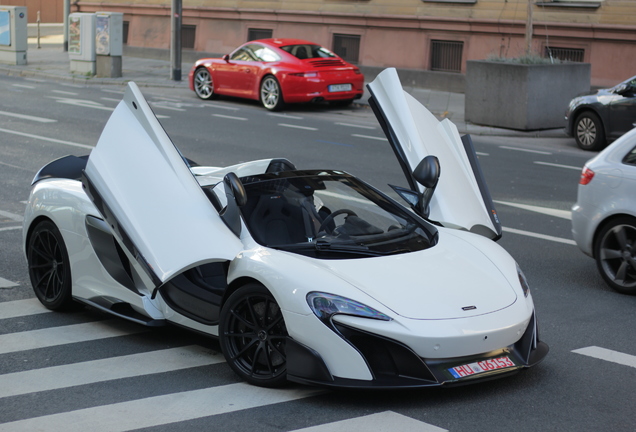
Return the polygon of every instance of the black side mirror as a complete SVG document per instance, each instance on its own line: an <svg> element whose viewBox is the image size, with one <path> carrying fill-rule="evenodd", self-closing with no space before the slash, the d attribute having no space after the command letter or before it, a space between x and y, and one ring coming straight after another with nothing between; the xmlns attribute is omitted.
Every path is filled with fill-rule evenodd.
<svg viewBox="0 0 636 432"><path fill-rule="evenodd" d="M418 211L423 217L427 218L429 214L429 205L438 182L441 170L438 158L434 156L430 155L422 160L417 166L413 172L413 176L417 182L424 186L425 190L420 196L418 204Z"/></svg>
<svg viewBox="0 0 636 432"><path fill-rule="evenodd" d="M224 54L222 58L225 62L229 63L229 54L225 54L225 56Z"/></svg>
<svg viewBox="0 0 636 432"><path fill-rule="evenodd" d="M237 237L240 236L241 230L241 217L239 207L244 206L247 200L246 192L242 184L236 174L232 172L225 175L224 180L223 180L225 188L226 198L226 206L219 213L223 221L228 227Z"/></svg>

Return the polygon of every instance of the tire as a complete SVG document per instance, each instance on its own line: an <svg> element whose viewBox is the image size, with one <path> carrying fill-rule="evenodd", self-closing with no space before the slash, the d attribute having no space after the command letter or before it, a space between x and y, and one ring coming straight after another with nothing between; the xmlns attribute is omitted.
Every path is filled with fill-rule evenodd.
<svg viewBox="0 0 636 432"><path fill-rule="evenodd" d="M221 310L219 327L220 345L227 362L237 375L251 384L264 387L279 387L286 383L286 358L285 349L287 333L282 314L280 308L269 291L261 285L254 283L243 286L231 294Z"/></svg>
<svg viewBox="0 0 636 432"><path fill-rule="evenodd" d="M595 113L588 111L579 115L575 121L573 133L577 144L581 149L591 151L597 151L602 149L605 145L605 137L603 125L600 119Z"/></svg>
<svg viewBox="0 0 636 432"><path fill-rule="evenodd" d="M72 284L70 262L65 244L60 231L53 222L47 220L38 223L31 234L28 242L26 252L30 278L33 289L40 302L47 308L53 310L68 310L75 309L78 305L72 300Z"/></svg>
<svg viewBox="0 0 636 432"><path fill-rule="evenodd" d="M611 221L602 228L597 237L594 254L600 274L610 287L621 293L626 294L636 295L636 218L625 216Z"/></svg>
<svg viewBox="0 0 636 432"><path fill-rule="evenodd" d="M264 108L265 108L271 111L278 111L282 109L284 105L283 94L279 83L275 77L271 75L267 75L261 82L259 94L260 94L260 100Z"/></svg>
<svg viewBox="0 0 636 432"><path fill-rule="evenodd" d="M204 67L199 67L195 72L193 78L193 84L196 95L201 99L206 100L210 100L216 98L217 95L214 92L214 84L210 73L208 69Z"/></svg>

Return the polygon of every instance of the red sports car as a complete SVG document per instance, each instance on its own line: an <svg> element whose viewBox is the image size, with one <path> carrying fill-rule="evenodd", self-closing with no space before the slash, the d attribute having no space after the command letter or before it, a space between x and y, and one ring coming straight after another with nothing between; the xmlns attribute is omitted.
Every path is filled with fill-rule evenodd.
<svg viewBox="0 0 636 432"><path fill-rule="evenodd" d="M202 99L211 99L218 95L225 95L260 100L265 108L272 111L281 109L284 103L297 103L325 101L346 105L362 97L363 92L364 76L357 67L346 62L327 49L317 44L303 40L293 39L262 39L248 42L222 58L208 58L197 60L189 74L189 86Z"/></svg>

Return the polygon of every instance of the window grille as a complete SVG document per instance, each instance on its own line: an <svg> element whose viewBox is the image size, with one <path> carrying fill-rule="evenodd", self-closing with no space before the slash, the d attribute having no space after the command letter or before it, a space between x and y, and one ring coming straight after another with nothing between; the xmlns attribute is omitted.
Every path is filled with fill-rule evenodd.
<svg viewBox="0 0 636 432"><path fill-rule="evenodd" d="M557 59L564 61L577 62L584 62L584 49L569 48L559 47L548 47L546 46L544 50L544 57L549 58L551 57Z"/></svg>
<svg viewBox="0 0 636 432"><path fill-rule="evenodd" d="M431 70L434 71L455 72L460 73L461 71L462 64L463 42L452 41L432 40L431 43Z"/></svg>
<svg viewBox="0 0 636 432"><path fill-rule="evenodd" d="M273 30L269 29L263 29L249 28L248 31L248 37L247 42L260 39L265 39L272 38L273 34Z"/></svg>
<svg viewBox="0 0 636 432"><path fill-rule="evenodd" d="M194 49L195 45L195 41L196 25L182 25L181 32L181 44L183 49Z"/></svg>
<svg viewBox="0 0 636 432"><path fill-rule="evenodd" d="M360 39L360 35L333 34L333 52L346 61L355 64L359 62Z"/></svg>

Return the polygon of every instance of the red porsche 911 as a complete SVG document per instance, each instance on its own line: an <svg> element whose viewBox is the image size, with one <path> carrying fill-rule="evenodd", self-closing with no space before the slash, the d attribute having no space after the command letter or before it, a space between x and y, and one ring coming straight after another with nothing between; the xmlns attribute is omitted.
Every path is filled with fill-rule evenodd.
<svg viewBox="0 0 636 432"><path fill-rule="evenodd" d="M219 58L208 58L197 60L189 74L189 85L199 98L207 100L219 95L224 95L259 100L266 109L274 111L282 108L285 103L300 103L325 101L336 104L347 105L363 95L364 76L357 67L348 63L327 49L317 44L303 40L293 39L265 39L247 42L229 54Z"/></svg>

